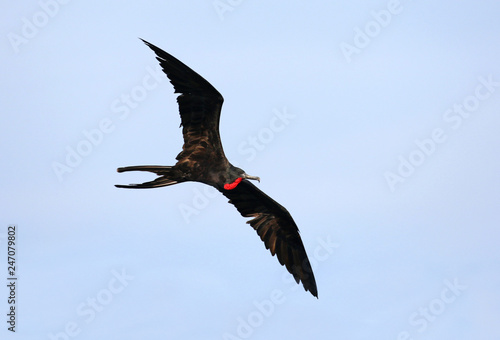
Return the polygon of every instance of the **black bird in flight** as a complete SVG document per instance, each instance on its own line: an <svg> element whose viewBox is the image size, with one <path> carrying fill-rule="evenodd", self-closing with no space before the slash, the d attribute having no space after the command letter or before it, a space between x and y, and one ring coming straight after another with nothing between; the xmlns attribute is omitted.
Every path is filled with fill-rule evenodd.
<svg viewBox="0 0 500 340"><path fill-rule="evenodd" d="M122 167L117 169L118 172L136 171L144 171L156 173L159 177L152 181L139 184L115 185L119 188L155 188L190 181L200 182L214 187L229 199L229 203L233 204L242 216L254 218L247 222L254 228L272 255L276 255L281 265L285 265L287 269L293 276L297 283L301 281L306 291L310 291L313 296L318 297L315 278L297 227L289 212L282 206L252 184L249 180L256 180L260 181L259 177L248 175L241 169L232 165L225 156L219 134L219 121L223 97L211 84L183 63L161 49L148 42L140 39L156 53L156 58L173 86L176 93L180 93L177 100L179 106L184 143L182 151L176 156L177 162L174 166L149 165Z"/></svg>

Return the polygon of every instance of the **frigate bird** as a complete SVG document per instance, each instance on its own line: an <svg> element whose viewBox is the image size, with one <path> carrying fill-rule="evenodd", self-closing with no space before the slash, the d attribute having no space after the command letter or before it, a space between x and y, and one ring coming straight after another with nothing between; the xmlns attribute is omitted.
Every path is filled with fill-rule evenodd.
<svg viewBox="0 0 500 340"><path fill-rule="evenodd" d="M219 134L219 121L223 97L211 84L190 68L168 53L148 42L140 39L154 51L161 66L174 88L174 92L181 94L177 96L184 142L182 150L176 157L177 163L173 166L146 165L117 168L117 172L140 171L151 172L159 176L155 180L141 184L115 185L120 188L132 188L136 189L161 187L189 181L200 182L214 187L229 199L229 203L233 204L242 216L254 218L247 222L254 228L273 256L276 254L280 264L285 266L297 283L302 282L304 289L316 297L318 296L314 275L296 224L286 209L255 186L249 180L260 181L259 177L248 175L241 169L232 165L225 156Z"/></svg>

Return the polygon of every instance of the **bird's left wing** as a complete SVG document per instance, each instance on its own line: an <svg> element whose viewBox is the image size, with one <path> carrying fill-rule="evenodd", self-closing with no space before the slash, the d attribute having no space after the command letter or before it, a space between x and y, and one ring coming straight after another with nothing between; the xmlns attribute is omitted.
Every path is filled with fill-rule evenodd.
<svg viewBox="0 0 500 340"><path fill-rule="evenodd" d="M220 139L219 130L219 124L221 109L223 102L223 97L210 83L182 62L163 50L152 44L146 41L141 39L144 43L154 51L161 66L174 88L174 92L180 94L177 98L181 120L181 126L183 126L183 136L184 140L183 151L175 158L181 163L187 162L191 168L200 161L209 157L226 160Z"/></svg>
<svg viewBox="0 0 500 340"><path fill-rule="evenodd" d="M247 222L255 229L267 248L273 256L276 254L280 264L284 265L293 276L298 284L301 280L306 291L310 291L313 296L318 297L316 284L313 272L300 236L298 228L290 214L286 209L263 192L247 180L243 180L237 187L231 190L220 190L244 217L254 217Z"/></svg>

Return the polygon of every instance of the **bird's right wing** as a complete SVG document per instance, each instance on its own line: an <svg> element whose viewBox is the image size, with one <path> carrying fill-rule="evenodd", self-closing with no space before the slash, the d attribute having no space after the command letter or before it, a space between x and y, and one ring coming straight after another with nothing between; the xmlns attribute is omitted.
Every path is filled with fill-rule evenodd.
<svg viewBox="0 0 500 340"><path fill-rule="evenodd" d="M296 224L287 210L247 180L243 180L237 187L231 190L220 190L244 217L254 217L247 222L255 229L263 242L272 255L276 254L280 264L285 265L287 269L293 276L298 284L301 280L306 291L310 291L313 296L318 296L315 278Z"/></svg>
<svg viewBox="0 0 500 340"><path fill-rule="evenodd" d="M196 167L196 163L205 160L206 157L215 157L218 159L225 159L219 133L219 122L221 109L223 102L223 97L212 85L197 73L180 61L168 53L148 42L141 39L144 43L154 51L161 66L174 88L174 93L180 93L177 99L181 118L181 126L183 126L183 135L184 141L183 150L177 157L178 163L189 162L191 168Z"/></svg>

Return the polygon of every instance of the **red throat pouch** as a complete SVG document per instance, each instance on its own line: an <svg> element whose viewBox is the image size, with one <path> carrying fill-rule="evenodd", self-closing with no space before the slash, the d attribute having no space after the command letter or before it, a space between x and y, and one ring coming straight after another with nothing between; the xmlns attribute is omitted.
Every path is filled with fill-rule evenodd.
<svg viewBox="0 0 500 340"><path fill-rule="evenodd" d="M241 182L243 178L240 177L238 178L232 183L230 183L224 184L224 189L227 190L231 190L235 188L236 188L237 185Z"/></svg>

